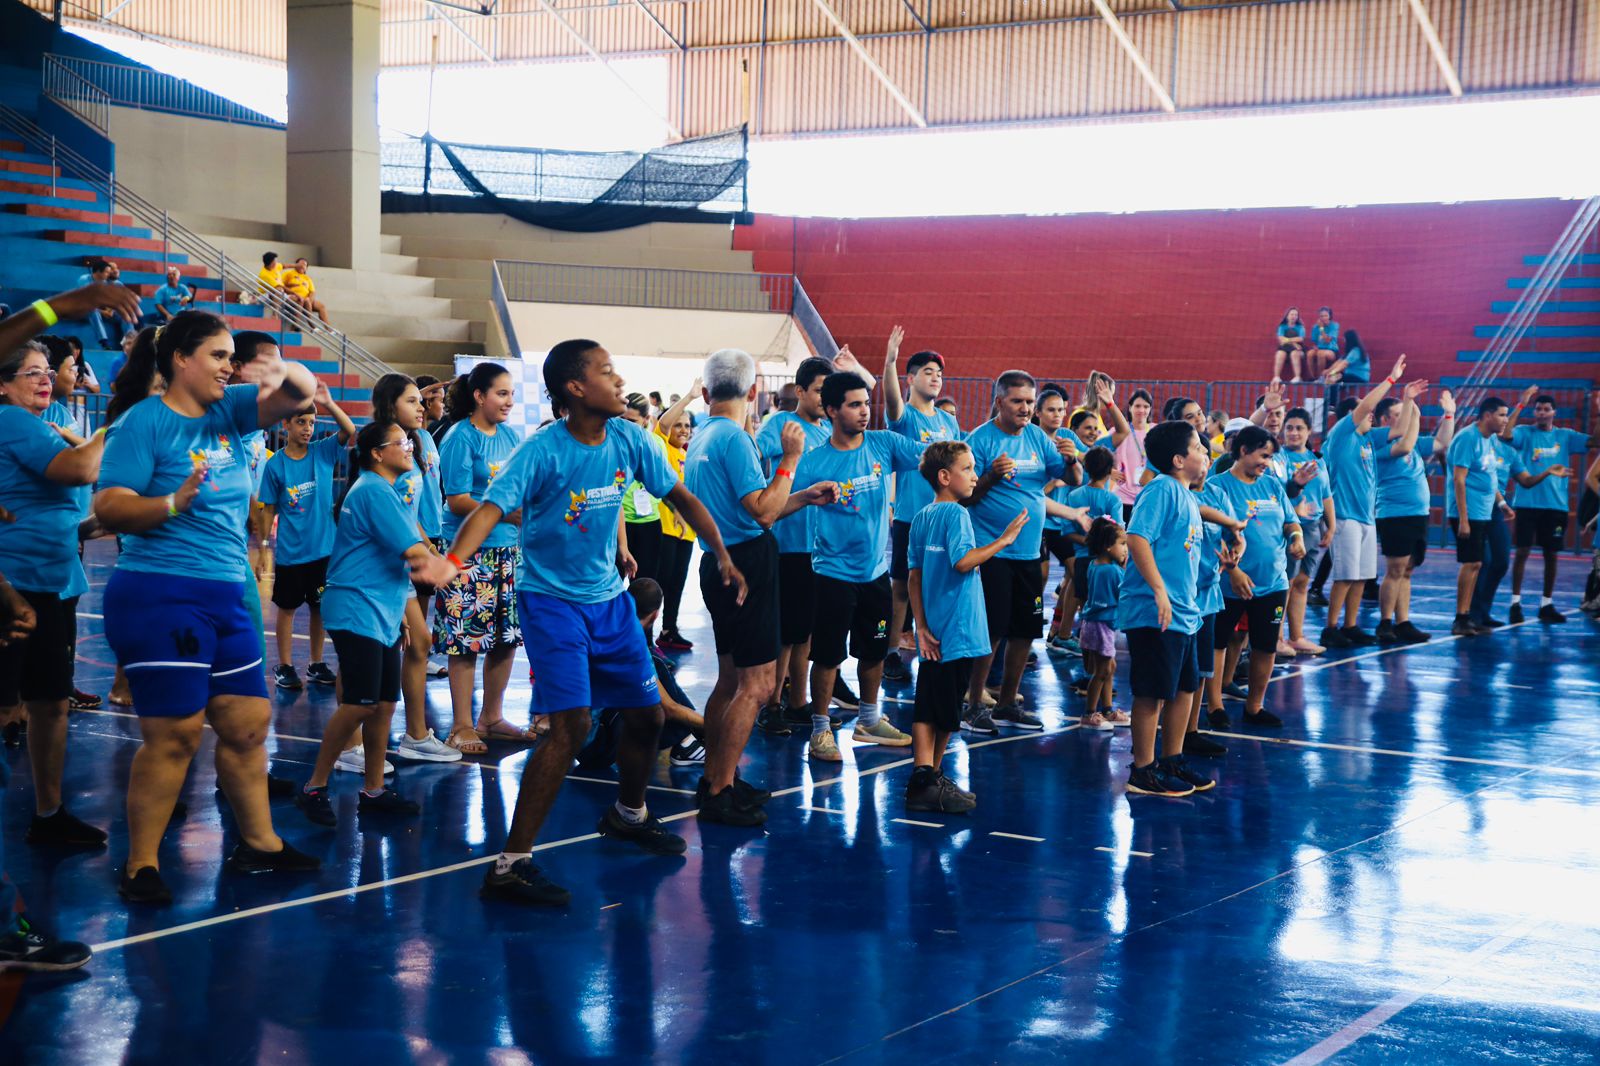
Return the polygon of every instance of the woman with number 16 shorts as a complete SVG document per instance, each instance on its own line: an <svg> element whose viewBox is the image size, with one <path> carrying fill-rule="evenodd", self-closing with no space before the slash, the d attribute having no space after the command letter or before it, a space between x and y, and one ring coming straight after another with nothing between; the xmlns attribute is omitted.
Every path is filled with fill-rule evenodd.
<svg viewBox="0 0 1600 1066"><path fill-rule="evenodd" d="M242 840L228 858L228 868L240 873L316 869L320 862L290 847L274 832L268 802L265 739L270 723L259 633L244 605L244 584L249 578L245 534L252 482L240 438L273 425L311 400L316 382L305 366L284 363L265 371L258 384L228 386L234 345L226 321L206 312L184 311L161 328L141 332L130 361L152 360L168 385L165 394L138 401L108 431L94 508L103 526L122 535L122 551L104 594L105 636L129 679L143 742L133 760L128 783L129 856L118 889L129 902L165 905L172 897L159 872L158 849L206 722L214 728L216 781L228 799Z"/></svg>

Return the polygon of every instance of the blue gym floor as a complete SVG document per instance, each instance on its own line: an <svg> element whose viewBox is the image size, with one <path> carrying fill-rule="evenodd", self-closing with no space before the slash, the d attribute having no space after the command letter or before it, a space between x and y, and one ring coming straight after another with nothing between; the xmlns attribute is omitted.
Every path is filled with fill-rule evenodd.
<svg viewBox="0 0 1600 1066"><path fill-rule="evenodd" d="M614 790L604 782L570 780L542 834L538 861L575 893L569 910L531 911L479 902L476 886L503 837L524 757L515 746L458 765L401 765L395 787L424 806L420 820L361 828L351 775L336 775L338 830L315 829L287 802L275 807L280 831L327 862L315 877L244 879L220 869L232 831L215 798L208 750L203 752L162 858L176 906L130 913L115 896L114 875L127 846L122 799L137 723L116 713L74 714L67 772L69 806L113 835L108 853L47 856L21 842L32 807L25 753L5 750L16 777L3 809L9 871L40 925L94 943L96 959L72 976L0 981L0 1063L640 1062L787 1063L1275 1062L1594 1063L1600 1047L1600 832L1600 633L1574 610L1587 560L1565 559L1559 601L1573 616L1565 626L1524 625L1471 641L1448 639L1455 566L1436 552L1417 576L1415 618L1438 635L1430 645L1303 662L1280 671L1267 705L1287 719L1281 737L1226 736L1214 792L1179 801L1123 795L1129 735L1078 732L1064 682L1072 660L1043 657L1023 689L1048 730L955 744L949 773L980 796L972 816L904 814L909 750L854 748L842 768L807 765L803 738L751 738L743 775L776 791L765 833L698 825L690 812L698 771L659 769L649 803L690 841L685 859L649 858L592 833ZM308 774L331 692L275 696L274 771ZM95 612L111 559L106 541L94 543L81 627L80 683L104 694L112 663ZM678 677L698 702L709 692L715 660L699 649L682 657ZM448 722L446 684L430 683L436 729ZM706 649L711 637L696 603L686 635ZM527 703L524 668L507 704L518 721ZM903 725L910 706L888 705Z"/></svg>

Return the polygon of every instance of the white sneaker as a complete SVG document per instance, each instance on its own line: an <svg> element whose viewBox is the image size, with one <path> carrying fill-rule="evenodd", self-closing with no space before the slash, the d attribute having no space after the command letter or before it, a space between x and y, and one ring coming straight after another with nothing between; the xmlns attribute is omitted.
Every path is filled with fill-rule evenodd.
<svg viewBox="0 0 1600 1066"><path fill-rule="evenodd" d="M673 747L670 754L670 761L673 766L686 767L690 766L703 765L706 759L706 751L701 741L690 735Z"/></svg>
<svg viewBox="0 0 1600 1066"><path fill-rule="evenodd" d="M364 748L359 746L341 753L334 766L335 770L365 775L365 763ZM385 759L383 773L387 775L394 773L394 766Z"/></svg>
<svg viewBox="0 0 1600 1066"><path fill-rule="evenodd" d="M403 759L418 761L441 762L453 762L462 759L462 753L446 744L435 736L434 732L430 728L421 740L413 740L408 734L402 736L397 755Z"/></svg>
<svg viewBox="0 0 1600 1066"><path fill-rule="evenodd" d="M426 676L431 679L445 678L448 674L448 667L442 656L430 656L427 662Z"/></svg>

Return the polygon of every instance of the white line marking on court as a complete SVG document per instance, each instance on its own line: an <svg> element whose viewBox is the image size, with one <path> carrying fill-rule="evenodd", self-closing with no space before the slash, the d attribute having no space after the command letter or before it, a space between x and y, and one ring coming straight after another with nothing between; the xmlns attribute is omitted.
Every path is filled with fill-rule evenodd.
<svg viewBox="0 0 1600 1066"><path fill-rule="evenodd" d="M800 805L798 809L821 813L837 815L845 815L847 812L823 806L811 805Z"/></svg>
<svg viewBox="0 0 1600 1066"><path fill-rule="evenodd" d="M1153 857L1153 853L1149 852L1130 850L1127 854L1134 857L1144 857L1146 858ZM1115 854L1117 849L1106 846L1096 846L1094 850L1109 853Z"/></svg>
<svg viewBox="0 0 1600 1066"><path fill-rule="evenodd" d="M1527 771L1535 770L1558 775L1589 777L1600 777L1600 770L1593 770L1552 765L1534 765L1502 760L1483 759L1435 753L1413 752L1280 737L1230 732L1206 729L1205 734L1303 748L1334 750L1363 754L1393 756L1421 760L1453 762Z"/></svg>
<svg viewBox="0 0 1600 1066"><path fill-rule="evenodd" d="M612 780L578 776L569 774L566 779L581 782L608 785L616 788L620 783ZM665 786L653 785L646 785L647 790L653 790L688 796L696 795L695 790L688 790ZM497 766L492 768L498 771L501 768Z"/></svg>
<svg viewBox="0 0 1600 1066"><path fill-rule="evenodd" d="M1455 635L1446 635L1430 642L1418 644L1398 645L1336 659L1320 661L1312 665L1295 668L1281 675L1275 675L1273 681L1275 682L1316 672L1340 665L1362 661L1393 654L1439 646L1464 639L1479 639L1477 638L1465 638ZM1531 623L1526 620L1524 622L1508 624L1497 632L1503 632Z"/></svg>
<svg viewBox="0 0 1600 1066"><path fill-rule="evenodd" d="M999 831L991 831L989 835L991 836L1030 842L1045 842L1045 838Z"/></svg>
<svg viewBox="0 0 1600 1066"><path fill-rule="evenodd" d="M894 822L918 827L937 828L944 828L944 824L901 818L897 818L890 819Z"/></svg>
<svg viewBox="0 0 1600 1066"><path fill-rule="evenodd" d="M620 907L622 905L621 902L617 902L603 906L604 907L598 908L602 911L612 909L616 907Z"/></svg>
<svg viewBox="0 0 1600 1066"><path fill-rule="evenodd" d="M1461 975L1475 973L1479 964L1532 934L1544 919L1525 919L1524 921L1484 944L1428 985L1398 993L1306 1051L1288 1061L1284 1066L1315 1066L1336 1055L1419 1000L1435 992Z"/></svg>

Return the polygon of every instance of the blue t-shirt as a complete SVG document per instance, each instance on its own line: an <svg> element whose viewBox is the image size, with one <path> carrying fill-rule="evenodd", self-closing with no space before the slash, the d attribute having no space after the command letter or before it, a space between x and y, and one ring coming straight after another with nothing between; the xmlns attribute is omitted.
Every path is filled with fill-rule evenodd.
<svg viewBox="0 0 1600 1066"><path fill-rule="evenodd" d="M1586 452L1589 436L1576 430L1556 427L1546 431L1531 425L1521 425L1514 428L1512 445L1517 451L1522 464L1530 473L1537 475L1556 465L1572 466L1571 454ZM1517 507L1522 508L1569 511L1569 478L1551 476L1531 488L1518 488Z"/></svg>
<svg viewBox="0 0 1600 1066"><path fill-rule="evenodd" d="M940 658L947 661L985 656L991 651L980 574L977 569L961 574L955 564L977 546L973 525L965 507L955 502L934 502L921 509L912 521L908 541L908 568L920 571L924 614L930 631L940 642Z"/></svg>
<svg viewBox="0 0 1600 1066"><path fill-rule="evenodd" d="M1451 502L1449 514L1459 516L1453 504L1455 494L1454 481L1456 468L1465 468L1467 472L1465 485L1468 519L1483 521L1491 519L1494 511L1496 493L1503 483L1499 482L1500 455L1495 446L1496 437L1486 437L1475 425L1456 434L1448 451L1446 495Z"/></svg>
<svg viewBox="0 0 1600 1066"><path fill-rule="evenodd" d="M438 539L442 537L443 502L439 473L440 455L432 436L423 429L414 434L418 446L413 456L414 470L396 480L395 487L412 510L423 531L429 538Z"/></svg>
<svg viewBox="0 0 1600 1066"><path fill-rule="evenodd" d="M1114 563L1107 563L1092 560L1087 569L1087 597L1080 616L1082 621L1101 623L1115 627L1122 584L1124 579L1124 566Z"/></svg>
<svg viewBox="0 0 1600 1066"><path fill-rule="evenodd" d="M1323 458L1328 470L1337 516L1340 521L1350 520L1372 526L1375 520L1375 469L1372 430L1365 434L1358 433L1351 416L1341 418L1328 434L1323 447Z"/></svg>
<svg viewBox="0 0 1600 1066"><path fill-rule="evenodd" d="M50 423L28 411L11 403L0 403L0 505L12 513L16 522L0 522L0 571L17 589L57 595L61 600L81 596L89 589L77 552L77 525L83 513L80 488L56 483L44 474L52 460L69 447Z"/></svg>
<svg viewBox="0 0 1600 1066"><path fill-rule="evenodd" d="M1220 553L1223 543L1224 527L1203 520L1203 540L1198 561L1197 584L1197 603L1200 614L1207 618L1223 610L1223 600ZM1196 494L1197 502L1202 506L1210 507L1236 518L1230 501L1225 494L1214 488L1215 478L1208 478L1201 491ZM1201 663L1202 670L1208 664Z"/></svg>
<svg viewBox="0 0 1600 1066"><path fill-rule="evenodd" d="M1402 439L1403 434L1392 428L1374 427L1370 434L1375 452L1376 490L1376 518L1428 516L1431 509L1431 494L1426 471L1426 461L1433 455L1434 439L1431 435L1419 435L1414 447L1407 455L1394 457L1391 450L1394 443Z"/></svg>
<svg viewBox="0 0 1600 1066"><path fill-rule="evenodd" d="M1304 339L1306 336L1306 328L1304 322L1294 325L1288 325L1282 324L1275 330L1275 336L1280 336L1292 339L1297 338Z"/></svg>
<svg viewBox="0 0 1600 1066"><path fill-rule="evenodd" d="M177 575L205 580L239 582L246 579L246 524L252 488L247 456L243 451L243 438L259 428L257 384L227 386L223 397L199 417L186 417L168 407L160 396L149 397L132 406L108 431L98 487L122 487L144 497L163 497L177 490L200 462L208 463L208 471L189 509L142 533L122 534L117 567L135 572Z"/></svg>
<svg viewBox="0 0 1600 1066"><path fill-rule="evenodd" d="M948 413L935 408L931 415L920 412L908 402L904 404L901 418L887 423L887 429L903 436L923 450L932 442L960 440L962 435L956 419ZM921 509L933 502L934 490L918 470L895 479L895 499L893 505L894 521L910 523Z"/></svg>
<svg viewBox="0 0 1600 1066"><path fill-rule="evenodd" d="M351 632L391 646L400 636L406 604L414 594L405 552L422 541L414 517L400 495L382 476L370 471L359 476L342 502L321 604L323 623L327 629Z"/></svg>
<svg viewBox="0 0 1600 1066"><path fill-rule="evenodd" d="M175 315L184 309L184 301L190 297L191 291L188 286L181 283L175 287L164 284L155 291L153 299L157 306L165 309L171 314Z"/></svg>
<svg viewBox="0 0 1600 1066"><path fill-rule="evenodd" d="M1252 483L1247 483L1231 469L1209 482L1208 488L1223 497L1230 506L1219 509L1246 520L1244 533L1246 549L1239 565L1253 583L1255 595L1269 594L1287 589L1285 554L1287 537L1284 528L1286 522L1298 526L1299 520L1292 510L1283 484L1271 475L1260 476ZM1229 596L1231 585L1223 590L1224 596Z"/></svg>
<svg viewBox="0 0 1600 1066"><path fill-rule="evenodd" d="M240 450L244 456L251 483L251 498L258 499L266 463L269 458L265 431L258 429L242 436L239 441Z"/></svg>
<svg viewBox="0 0 1600 1066"><path fill-rule="evenodd" d="M1340 324L1336 321L1331 320L1326 326L1314 322L1310 328L1310 337L1313 345L1317 350L1338 351L1340 338Z"/></svg>
<svg viewBox="0 0 1600 1066"><path fill-rule="evenodd" d="M1199 630L1201 618L1196 597L1203 531L1197 494L1169 475L1158 475L1143 487L1134 506L1127 530L1129 536L1139 536L1148 541L1168 595L1172 616L1170 630L1191 635ZM1160 628L1154 593L1135 564L1128 566L1123 582L1116 629L1124 632L1137 628Z"/></svg>
<svg viewBox="0 0 1600 1066"><path fill-rule="evenodd" d="M46 423L64 428L75 434L81 434L82 428L71 410L58 401L52 401L45 409L41 416ZM80 518L88 514L92 506L93 485L73 486L71 490L78 504Z"/></svg>
<svg viewBox="0 0 1600 1066"><path fill-rule="evenodd" d="M676 472L639 426L620 418L607 422L604 440L593 446L576 441L563 418L531 436L510 458L482 499L508 512L522 508L521 555L516 588L581 604L607 603L625 590L616 562L619 516L626 488L635 480L660 499L679 484ZM537 627L537 620L525 620L524 627Z"/></svg>
<svg viewBox="0 0 1600 1066"><path fill-rule="evenodd" d="M1106 488L1096 488L1091 483L1071 488L1066 494L1065 504L1075 507L1087 507L1090 520L1102 517L1110 518L1120 526L1123 520L1123 503L1114 492ZM1082 534L1082 529L1075 523L1063 527L1069 535Z"/></svg>
<svg viewBox="0 0 1600 1066"><path fill-rule="evenodd" d="M1370 381L1370 362L1364 350L1358 346L1347 351L1343 357L1347 362L1346 368L1343 372L1342 380L1351 382L1366 383Z"/></svg>
<svg viewBox="0 0 1600 1066"><path fill-rule="evenodd" d="M1300 468L1309 463L1320 463L1317 472L1300 490L1299 494L1292 501L1296 508L1296 519L1303 524L1313 525L1322 518L1324 511L1324 500L1330 498L1332 494L1327 470L1312 451L1293 451L1286 448L1280 450L1273 458L1281 460L1285 488L1287 492L1289 481Z"/></svg>
<svg viewBox="0 0 1600 1066"><path fill-rule="evenodd" d="M755 442L769 479L775 472L777 460L782 456L781 433L790 421L800 424L805 434L805 451L827 444L831 436L831 424L826 418L813 425L792 412L780 412L767 420L756 435ZM780 553L810 553L812 540L813 508L807 507L776 521L772 530L777 540ZM798 472L794 488L804 489L814 482L806 483L798 481Z"/></svg>
<svg viewBox="0 0 1600 1066"><path fill-rule="evenodd" d="M746 542L760 536L764 531L742 502L749 493L763 491L769 483L762 470L755 442L740 424L722 416L709 417L692 437L684 459L684 482L688 490L704 504L714 520L726 547Z"/></svg>
<svg viewBox="0 0 1600 1066"><path fill-rule="evenodd" d="M303 459L293 459L286 449L277 451L266 463L257 497L260 503L277 508L277 533L275 557L278 564L296 565L328 558L334 546L333 487L335 468L345 451L336 434L311 442Z"/></svg>
<svg viewBox="0 0 1600 1066"><path fill-rule="evenodd" d="M796 483L806 487L822 480L839 483L838 499L830 505L805 508L814 512L811 551L814 572L842 581L861 583L873 581L886 571L889 516L886 479L894 473L917 470L922 450L906 438L888 431L866 431L858 447L842 451L829 442L804 454L797 468Z"/></svg>
<svg viewBox="0 0 1600 1066"><path fill-rule="evenodd" d="M456 422L446 434L439 448L442 497L465 494L482 503L522 439L517 431L504 424L497 425L495 434L483 433L467 418ZM497 548L512 546L518 542L518 527L502 520L491 532L481 546ZM454 540L465 518L444 506L440 531L445 539ZM508 514L516 507L503 508Z"/></svg>
<svg viewBox="0 0 1600 1066"><path fill-rule="evenodd" d="M992 420L976 428L966 440L973 452L976 470L980 477L986 474L994 460L1001 454L1010 455L1015 464L1011 473L994 485L971 509L975 530L981 543L997 540L1013 519L1025 509L1029 512L1029 520L1013 543L998 554L1000 558L1039 559L1045 515L1043 489L1047 482L1063 476L1067 465L1048 435L1037 425L1028 424L1015 436L1005 433Z"/></svg>

